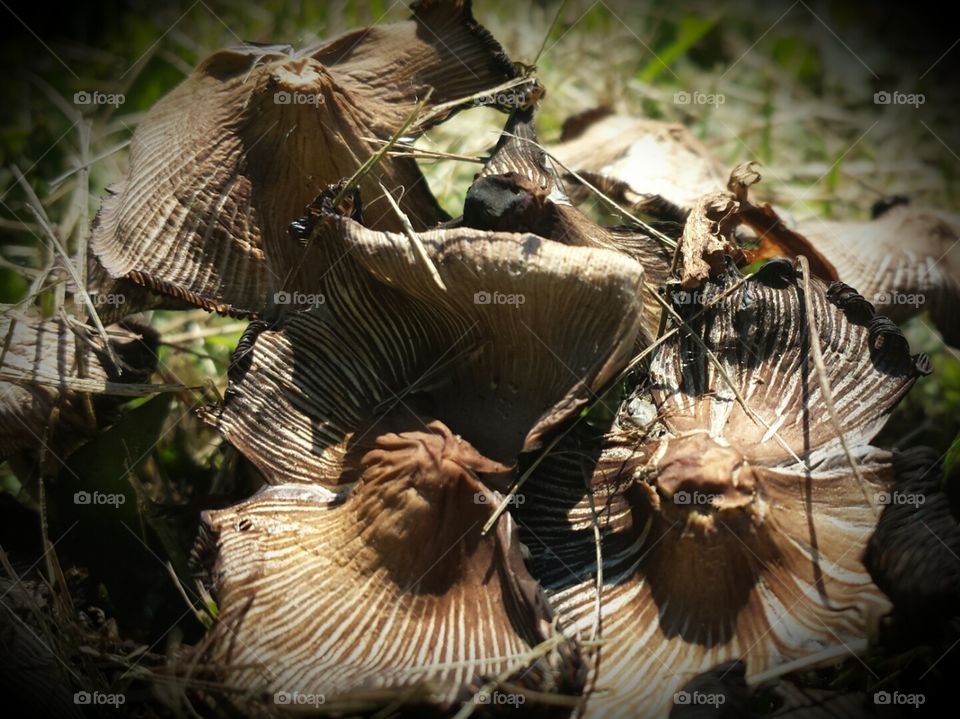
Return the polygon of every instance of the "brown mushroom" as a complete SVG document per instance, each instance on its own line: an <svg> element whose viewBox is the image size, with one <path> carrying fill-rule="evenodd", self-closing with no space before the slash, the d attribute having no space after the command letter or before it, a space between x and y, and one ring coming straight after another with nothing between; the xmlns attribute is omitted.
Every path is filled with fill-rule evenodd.
<svg viewBox="0 0 960 719"><path fill-rule="evenodd" d="M372 139L386 140L401 128L420 100L432 92L426 111L448 108L423 118L408 131L413 136L456 110L447 104L516 78L515 70L493 38L472 18L469 1L422 0L414 5L411 20L352 31L315 48L297 52L280 46L231 48L212 54L178 87L154 105L134 134L127 177L104 201L94 229L91 254L113 278L125 278L167 296L219 312L246 314L262 312L270 293L286 289L276 268L288 266L299 248L287 238L287 226L326 185L353 174L381 146ZM365 221L372 228L401 230L400 220L381 196L380 184L400 196L400 205L416 229L424 229L445 217L412 158L385 158L360 183L367 201Z"/></svg>
<svg viewBox="0 0 960 719"><path fill-rule="evenodd" d="M690 329L670 338L652 357L649 381L624 403L616 427L605 437L587 429L556 446L524 487L526 501L513 513L532 554L532 572L541 579L561 620L576 629L578 638L602 640L593 661L587 717L666 716L675 691L693 676L723 662L740 659L747 664L747 680L786 661L812 657L831 647L861 647L876 619L890 607L859 559L878 518L870 505L894 478L891 456L867 444L928 363L923 356L911 357L903 335L846 286L811 282L815 324L843 435L864 480L861 486L844 454L811 360L802 288L790 263L779 260L745 281L730 272L706 284L698 301L680 305ZM597 597L597 551L602 554L603 582ZM735 389L722 379L718 364Z"/></svg>

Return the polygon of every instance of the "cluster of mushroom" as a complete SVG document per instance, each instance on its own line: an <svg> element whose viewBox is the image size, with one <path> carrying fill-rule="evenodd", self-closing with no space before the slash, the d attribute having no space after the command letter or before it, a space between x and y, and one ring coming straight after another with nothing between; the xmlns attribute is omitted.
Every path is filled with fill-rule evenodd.
<svg viewBox="0 0 960 719"><path fill-rule="evenodd" d="M183 661L183 673L233 688L208 700L248 714L297 708L295 698L319 697L332 713L364 713L399 706L457 716L514 711L550 716L653 717L669 714L675 693L693 677L727 661L742 660L749 683L793 661L861 651L889 602L862 562L879 517L877 496L898 481L895 456L869 443L928 363L911 353L900 330L851 287L862 279L821 245L748 198L752 166L737 167L726 187L692 178L695 194L667 198L601 167L571 167L575 175L557 174L533 132L533 103L513 102L504 135L468 192L461 218L445 216L411 158L377 154L399 131L410 137L505 86L539 94L473 17L468 2L421 1L406 22L354 31L316 48L247 47L215 53L147 115L132 140L129 176L104 203L93 236L91 276L102 288L121 284L138 299L123 310L190 305L252 318L235 352L224 400L202 414L262 475L266 488L238 505L206 513L194 557L220 608L216 624ZM652 225L600 226L575 207L585 176L635 196L626 203L659 219ZM890 291L889 274L875 273L869 292ZM770 260L750 276L737 269L758 258Z"/></svg>

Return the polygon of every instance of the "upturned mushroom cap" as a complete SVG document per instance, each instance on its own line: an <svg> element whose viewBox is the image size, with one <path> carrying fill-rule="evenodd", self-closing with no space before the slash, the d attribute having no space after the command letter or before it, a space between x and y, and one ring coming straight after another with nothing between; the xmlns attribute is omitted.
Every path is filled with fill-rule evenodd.
<svg viewBox="0 0 960 719"><path fill-rule="evenodd" d="M726 274L706 286L702 303L681 306L693 333L709 347L758 421L747 415L698 343L684 333L666 342L652 359L649 383L624 405L614 431L604 437L574 436L548 455L524 488L525 502L513 512L532 554L531 569L544 585L561 621L576 629L578 637L603 639L592 664L587 717L667 716L674 693L693 676L729 660L744 660L749 678L786 661L808 657L828 647L857 646L889 605L859 559L878 519L863 492L875 499L894 479L891 455L867 445L887 414L926 367L923 357L911 357L901 334L853 293L812 281L815 320L840 423L865 480L862 488L841 450L810 357L801 285L789 263L779 262L735 287L736 275ZM595 520L602 538L603 584L597 612ZM596 515L585 493L589 481Z"/></svg>
<svg viewBox="0 0 960 719"><path fill-rule="evenodd" d="M486 537L480 531L501 500L481 482L487 472L503 470L436 421L417 431L381 435L361 461L362 475L355 490L345 500L318 487L290 486L272 488L239 505L205 515L206 539L197 549L197 558L208 563L215 555L211 575L221 617L198 650L198 661L214 663L222 680L253 692L321 694L333 702L339 697L382 689L420 689L420 701L441 707L469 700L488 681L503 675L518 690L578 694L584 677L576 644L557 633L548 604L524 565L514 525L508 516Z"/></svg>
<svg viewBox="0 0 960 719"><path fill-rule="evenodd" d="M314 49L297 52L277 46L221 50L208 58L178 87L158 102L139 126L131 145L128 175L104 201L92 236L92 253L112 277L130 279L160 293L220 312L247 314L262 311L269 293L283 288L276 267L288 267L297 243L288 242L287 226L325 186L351 174L381 146L369 138L387 139L400 129L417 104L432 89L429 109L503 83L517 75L498 44L472 17L468 0L453 2L424 1L413 5L413 17L405 22L353 31ZM445 218L412 158L386 158L361 184L367 203L365 221L371 228L400 230L402 224L381 195L378 182L401 197L400 205L418 230ZM424 130L430 122L420 122L410 134ZM453 110L432 119L439 121Z"/></svg>
<svg viewBox="0 0 960 719"><path fill-rule="evenodd" d="M879 310L899 322L926 310L948 344L960 347L960 323L957 319L956 308L960 303L960 216L942 211L898 205L871 221L847 222L812 220L801 224L798 229L815 249L833 264L841 280L854 287Z"/></svg>
<svg viewBox="0 0 960 719"><path fill-rule="evenodd" d="M56 468L68 454L106 422L123 398L109 396L107 382L142 383L148 379L156 365L157 335L150 327L129 322L107 328L132 333L133 338L110 340L122 367L115 368L95 335L78 340L78 336L65 322L58 320L43 320L31 313L24 316L0 316L0 337L7 338L13 319L15 323L2 364L4 377L0 382L0 461L4 461L19 451L46 448L46 461ZM82 350L82 361L77 351L78 341Z"/></svg>
<svg viewBox="0 0 960 719"><path fill-rule="evenodd" d="M613 194L618 201L655 211L664 209L660 199L682 213L690 210L699 197L724 189L725 179L722 169L703 144L683 125L621 115L601 113L593 110L567 119L560 142L548 148L564 165ZM568 180L576 184L572 176Z"/></svg>
<svg viewBox="0 0 960 719"><path fill-rule="evenodd" d="M288 314L279 327L253 323L236 350L229 386L222 406L207 413L225 438L262 469L269 482L341 482L347 453L359 456L382 429L418 428L425 421L439 419L490 459L511 465L519 452L536 448L545 434L578 411L628 360L640 327L640 290L644 272L637 263L617 252L560 245L533 235L482 232L466 228L422 232L417 236L445 289L438 287L433 272L405 234L372 231L352 220L327 213L318 220L309 249L292 273L290 303L312 301L317 306Z"/></svg>

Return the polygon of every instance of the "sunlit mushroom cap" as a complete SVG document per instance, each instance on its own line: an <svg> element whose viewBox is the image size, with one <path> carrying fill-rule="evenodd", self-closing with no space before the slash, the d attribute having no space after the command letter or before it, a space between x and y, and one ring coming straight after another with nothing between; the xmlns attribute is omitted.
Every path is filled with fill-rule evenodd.
<svg viewBox="0 0 960 719"><path fill-rule="evenodd" d="M956 310L960 303L960 216L942 211L898 205L871 221L827 221L816 219L802 223L798 229L815 249L833 264L841 280L854 287L880 311L897 321L901 321L926 310L948 344L960 347L960 323Z"/></svg>
<svg viewBox="0 0 960 719"><path fill-rule="evenodd" d="M664 343L652 359L648 382L624 404L613 431L604 437L574 436L548 455L524 489L526 500L514 513L532 553L532 572L541 579L562 622L577 627L579 638L601 637L587 717L666 716L676 690L693 676L725 661L744 660L749 678L784 662L806 658L835 647L861 648L874 622L890 606L861 563L861 555L878 517L870 506L893 479L891 455L868 445L889 412L927 366L925 358L911 356L902 335L848 288L811 281L814 318L840 425L864 480L861 487L842 451L811 361L801 284L792 265L781 260L745 281L727 272L680 308L692 331L712 352L736 390L735 394L697 341L684 330ZM603 589L597 614L595 519L602 538ZM590 476L596 515L584 494ZM749 416L737 402L738 393L752 410Z"/></svg>
<svg viewBox="0 0 960 719"><path fill-rule="evenodd" d="M401 127L420 101L432 90L426 111L503 83L517 75L499 45L472 17L469 1L415 3L411 20L354 31L302 53L278 46L229 48L209 56L182 84L154 105L137 130L131 145L128 175L104 201L92 237L92 253L113 278L124 277L163 294L220 312L255 313L263 310L268 293L279 289L274 266L287 266L298 245L288 242L287 226L326 185L351 175ZM375 229L401 229L400 221L381 196L378 182L396 195L415 228L422 229L445 217L412 159L387 157L360 183L367 201L365 223ZM453 108L418 123L408 134L414 135L452 113Z"/></svg>
<svg viewBox="0 0 960 719"><path fill-rule="evenodd" d="M274 487L237 506L205 516L205 538L196 551L201 562L212 560L213 589L221 614L199 650L198 661L215 664L221 680L252 692L322 695L333 705L348 696L370 700L375 689L404 689L407 700L442 707L472 700L487 682L499 678L521 693L525 690L575 695L581 690L584 674L576 645L558 633L544 595L525 568L513 521L506 515L493 532L483 537L481 529L501 500L481 482L486 473L504 471L437 421L413 431L381 435L361 462L362 474L355 490L344 499L315 486ZM536 697L525 700L526 710L536 708Z"/></svg>
<svg viewBox="0 0 960 719"><path fill-rule="evenodd" d="M291 286L301 288L282 299L314 307L288 314L280 327L253 323L236 350L224 403L208 414L223 436L263 470L269 482L341 482L346 454L362 455L366 444L385 428L417 427L422 420L439 419L491 459L511 465L519 452L537 447L546 433L579 411L628 360L639 329L641 266L621 253L561 245L530 234L488 233L466 228L429 231L417 235L429 259L427 263L404 233L374 232L351 220L327 213L318 223L308 253L292 272Z"/></svg>
<svg viewBox="0 0 960 719"><path fill-rule="evenodd" d="M43 320L31 313L22 316L8 315L0 318L0 337L10 338L4 354L0 379L0 462L22 450L43 451L51 467L57 467L69 453L107 421L124 398L111 396L110 383L125 384L146 382L156 365L157 334L148 327L129 322L109 327L107 331L115 331L120 335L110 341L121 366L115 368L98 335L85 328L74 331L65 321Z"/></svg>

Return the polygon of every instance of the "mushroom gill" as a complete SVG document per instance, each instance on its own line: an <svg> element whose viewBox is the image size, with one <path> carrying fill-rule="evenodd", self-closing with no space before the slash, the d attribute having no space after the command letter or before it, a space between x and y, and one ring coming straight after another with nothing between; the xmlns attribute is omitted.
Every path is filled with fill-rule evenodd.
<svg viewBox="0 0 960 719"><path fill-rule="evenodd" d="M359 463L360 478L355 489L344 499L315 486L273 487L234 507L205 514L206 537L197 550L198 560L213 561L214 592L220 608L219 620L198 649L197 660L215 664L220 678L251 693L321 695L333 706L346 697L377 703L375 690L396 689L435 709L448 709L456 703L468 702L491 679L509 683L512 689L575 695L580 692L584 675L576 644L557 633L551 611L538 584L525 569L515 526L507 515L486 537L480 531L501 500L483 484L484 474L507 469L487 459L438 421L415 430L380 435ZM538 698L530 696L525 710L536 708Z"/></svg>
<svg viewBox="0 0 960 719"><path fill-rule="evenodd" d="M925 356L911 356L903 336L854 292L839 284L811 283L815 324L840 425L864 481L860 485L841 447L811 361L802 286L791 264L781 259L745 280L729 270L701 289L698 301L679 305L687 326L654 351L648 379L624 402L611 432L574 431L545 458L524 487L525 500L513 513L531 550L531 571L540 578L561 621L581 638L602 640L591 663L587 717L667 716L675 692L694 676L726 661L743 660L748 681L772 667L838 647L858 651L889 604L860 561L878 517L871 505L894 478L891 455L868 444L896 403L928 367ZM597 551L602 555L602 582L598 599ZM717 362L737 392L722 378Z"/></svg>
<svg viewBox="0 0 960 719"><path fill-rule="evenodd" d="M104 201L93 232L91 254L113 278L126 278L169 297L223 313L254 314L262 311L271 292L285 289L275 267L290 265L292 248L286 237L287 226L326 185L351 175L382 146L374 139L386 140L401 129L422 98L432 91L426 114L409 132L413 136L456 111L449 104L517 77L499 45L472 17L469 1L444 2L425 0L415 4L409 21L357 30L313 48L297 52L282 46L246 46L218 51L203 61L185 81L154 105L133 136L127 176ZM412 158L386 157L360 183L368 202L365 223L373 228L401 230L400 220L381 196L380 185L401 195L400 206L419 230L445 217Z"/></svg>
<svg viewBox="0 0 960 719"><path fill-rule="evenodd" d="M314 307L288 313L277 326L253 322L235 352L228 389L221 407L208 409L207 416L226 438L261 469L269 482L343 482L343 463L348 453L361 455L383 427L418 426L422 419L439 419L492 460L511 465L519 452L537 447L547 432L579 411L628 360L640 327L639 293L644 271L635 261L612 251L560 245L529 234L488 233L466 228L435 230L416 235L427 256L426 262L405 234L373 231L328 211L316 221L312 241L292 274L290 302L311 301ZM437 285L433 269L446 289ZM330 268L318 276L317 267Z"/></svg>
<svg viewBox="0 0 960 719"><path fill-rule="evenodd" d="M108 383L145 383L156 366L157 335L150 327L127 321L107 328L112 335L111 346L121 366L116 367L96 334L81 326L72 327L66 321L54 319L45 320L33 313L23 315L9 314L0 318L0 337L9 338L3 354L0 381L0 462L29 449L32 456L44 456L48 463L58 463L108 421L124 398L115 396Z"/></svg>
<svg viewBox="0 0 960 719"><path fill-rule="evenodd" d="M832 263L843 281L853 286L880 311L899 323L926 310L947 344L960 347L960 324L956 317L956 308L960 302L960 216L939 210L919 208L901 204L893 207L871 221L829 221L816 219L801 223L798 229L815 249Z"/></svg>

